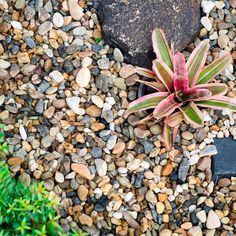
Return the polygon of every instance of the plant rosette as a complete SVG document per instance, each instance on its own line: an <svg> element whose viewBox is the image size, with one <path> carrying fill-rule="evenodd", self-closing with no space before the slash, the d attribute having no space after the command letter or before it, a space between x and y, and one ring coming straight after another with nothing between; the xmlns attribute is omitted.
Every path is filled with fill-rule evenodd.
<svg viewBox="0 0 236 236"><path fill-rule="evenodd" d="M232 63L232 57L227 51L224 55L214 61L209 65L205 66L207 55L210 45L208 40L203 41L193 50L186 63L184 54L179 52L174 53L173 46L170 50L165 35L161 29L155 29L152 35L153 47L157 57L153 62L152 70L137 67L136 72L150 80L136 80L144 85L153 88L154 92L140 97L129 104L126 116L135 112L148 110L152 109L152 113L140 121L138 123L144 122L149 119L156 119L156 121L164 121L163 136L166 149L170 150L178 132L179 127L182 122L189 124L194 128L203 127L204 123L203 114L199 108L200 107L219 109L229 109L236 112L236 100L232 98L227 97L228 87L226 84L211 81L224 70L228 66ZM140 89L139 95L143 92Z"/></svg>

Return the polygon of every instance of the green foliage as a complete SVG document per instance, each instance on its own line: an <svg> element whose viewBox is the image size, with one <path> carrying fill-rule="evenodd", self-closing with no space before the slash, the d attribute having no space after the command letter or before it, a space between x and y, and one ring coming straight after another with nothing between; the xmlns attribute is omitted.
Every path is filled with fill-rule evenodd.
<svg viewBox="0 0 236 236"><path fill-rule="evenodd" d="M44 188L42 183L34 183L29 186L27 186L19 180L14 179L5 161L0 161L0 236L49 236L66 236L61 227L57 222L60 216L57 216L55 208L58 204L55 200L49 199L48 192ZM8 151L8 147L4 139L4 134L0 132L0 154ZM76 232L73 230L68 234L71 236L85 236L88 235L84 233L80 234ZM0 127L3 128L2 124Z"/></svg>

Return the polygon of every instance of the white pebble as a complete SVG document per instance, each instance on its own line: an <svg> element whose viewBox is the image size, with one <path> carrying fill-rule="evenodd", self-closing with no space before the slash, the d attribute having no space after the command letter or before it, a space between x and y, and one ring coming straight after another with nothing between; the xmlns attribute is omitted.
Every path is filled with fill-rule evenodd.
<svg viewBox="0 0 236 236"><path fill-rule="evenodd" d="M19 132L22 139L25 140L27 139L27 134L25 129L21 123L19 126Z"/></svg>
<svg viewBox="0 0 236 236"><path fill-rule="evenodd" d="M68 97L70 98L66 98L66 100L67 104L72 111L77 114L80 114L79 104L80 102L80 98L78 97Z"/></svg>
<svg viewBox="0 0 236 236"><path fill-rule="evenodd" d="M82 67L84 68L81 68L76 77L76 83L81 87L86 87L89 83L91 78L91 74L89 69L86 67Z"/></svg>
<svg viewBox="0 0 236 236"><path fill-rule="evenodd" d="M61 72L60 72L56 70L53 71L48 75L52 78L53 82L57 83L61 83L64 79L64 78Z"/></svg>
<svg viewBox="0 0 236 236"><path fill-rule="evenodd" d="M63 26L64 22L63 16L58 12L56 12L53 16L53 24L57 27L59 28Z"/></svg>
<svg viewBox="0 0 236 236"><path fill-rule="evenodd" d="M205 16L206 17L202 17L201 19L201 23L209 32L212 28L212 24L209 18Z"/></svg>

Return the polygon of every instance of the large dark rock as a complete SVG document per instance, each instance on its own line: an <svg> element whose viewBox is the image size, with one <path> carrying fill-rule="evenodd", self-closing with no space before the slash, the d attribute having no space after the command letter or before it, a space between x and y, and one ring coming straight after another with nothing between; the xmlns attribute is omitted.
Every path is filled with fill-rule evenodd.
<svg viewBox="0 0 236 236"><path fill-rule="evenodd" d="M236 176L236 141L230 138L226 138L222 139L215 139L215 143L218 153L217 155L213 157L213 178L216 182L219 178L225 177L229 177Z"/></svg>
<svg viewBox="0 0 236 236"><path fill-rule="evenodd" d="M125 59L130 63L145 66L149 65L154 55L153 54L151 38L151 34L154 28L162 28L167 36L169 42L174 42L176 49L181 50L185 48L188 44L194 40L200 29L200 8L198 0L101 0L98 12L101 20L105 41L112 46L120 48L125 55Z"/></svg>

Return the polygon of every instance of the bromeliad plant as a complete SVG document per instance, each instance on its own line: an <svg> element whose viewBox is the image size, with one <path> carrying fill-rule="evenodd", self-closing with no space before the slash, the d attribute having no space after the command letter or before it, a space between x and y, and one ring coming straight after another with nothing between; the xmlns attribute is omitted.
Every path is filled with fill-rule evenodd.
<svg viewBox="0 0 236 236"><path fill-rule="evenodd" d="M236 112L236 100L225 96L227 92L228 88L225 84L217 83L209 83L216 76L224 70L232 61L231 56L228 52L223 56L215 60L212 64L205 66L207 54L210 46L208 40L202 41L195 49L190 56L186 64L184 54L179 52L174 53L173 47L169 48L163 30L157 29L152 33L153 47L157 57L153 62L153 71L142 68L136 68L137 73L153 80L147 81L137 80L140 82L157 90L157 92L143 96L129 104L128 110L128 114L139 111L150 109L154 109L153 113L142 120L143 121L153 118L160 120L164 119L164 124L163 135L166 148L170 149L175 139L180 125L183 120L195 128L203 126L204 121L202 113L198 107L205 107L219 109L228 108Z"/></svg>

